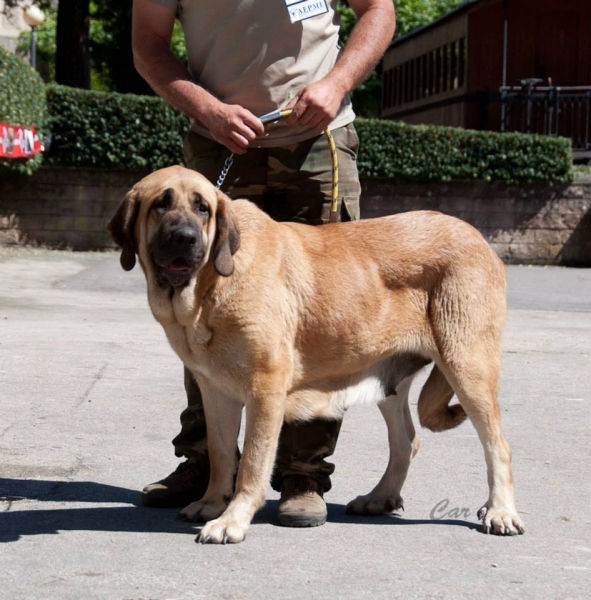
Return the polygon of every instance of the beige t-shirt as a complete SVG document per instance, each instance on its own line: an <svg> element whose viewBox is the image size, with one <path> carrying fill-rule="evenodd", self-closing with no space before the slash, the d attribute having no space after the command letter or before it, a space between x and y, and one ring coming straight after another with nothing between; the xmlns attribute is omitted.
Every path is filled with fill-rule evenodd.
<svg viewBox="0 0 591 600"><path fill-rule="evenodd" d="M336 10L337 0L179 0L181 22L185 34L190 72L199 84L225 103L241 105L259 117L283 107L300 91L308 85L322 79L331 71L339 55L339 16ZM318 135L318 131L300 125L288 126L281 122L267 128L268 134L252 145L267 147L287 145ZM355 117L350 100L347 96L330 129L350 124ZM195 122L192 129L211 138L207 130ZM176 6L176 0L153 0L161 4ZM290 18L290 9L295 16L295 23ZM320 11L316 16L306 16Z"/></svg>

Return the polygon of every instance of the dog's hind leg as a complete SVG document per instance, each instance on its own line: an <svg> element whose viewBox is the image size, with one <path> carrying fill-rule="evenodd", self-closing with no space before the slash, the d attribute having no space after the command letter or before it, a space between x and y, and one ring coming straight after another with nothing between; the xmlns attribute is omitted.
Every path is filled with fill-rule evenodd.
<svg viewBox="0 0 591 600"><path fill-rule="evenodd" d="M486 461L489 490L489 498L477 515L482 519L484 532L502 535L514 535L524 532L523 522L517 513L515 505L511 464L511 450L501 430L500 423L500 411L497 399L500 369L500 340L498 352L492 349L489 340L474 343L464 352L446 364L439 364L440 368L453 387L465 412L475 428L483 447Z"/></svg>
<svg viewBox="0 0 591 600"><path fill-rule="evenodd" d="M525 531L515 506L510 448L501 431L498 398L502 350L502 338L506 315L505 284L505 269L492 250L487 247L466 256L462 267L451 271L431 293L429 312L434 342L439 356L433 356L436 363L429 397L419 399L419 413L422 422L435 429L443 429L461 419L464 411L474 426L484 449L489 489L488 500L479 512L484 531L502 535L514 535ZM448 406L452 390L457 394L461 407Z"/></svg>
<svg viewBox="0 0 591 600"><path fill-rule="evenodd" d="M396 387L396 395L389 396L378 406L387 424L390 452L389 461L385 472L380 481L370 493L358 497L349 503L346 510L347 514L369 515L388 514L403 508L403 501L401 495L401 490L407 475L411 460L418 451L420 443L413 424L408 404L408 394L412 381L412 377L407 377Z"/></svg>

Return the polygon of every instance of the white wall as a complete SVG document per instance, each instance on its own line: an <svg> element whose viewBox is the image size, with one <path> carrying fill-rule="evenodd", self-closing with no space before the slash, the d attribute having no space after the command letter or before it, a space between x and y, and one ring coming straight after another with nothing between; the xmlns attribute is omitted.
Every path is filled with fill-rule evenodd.
<svg viewBox="0 0 591 600"><path fill-rule="evenodd" d="M22 17L22 9L14 9L10 14L5 15L3 11L5 3L4 0L0 0L0 45L12 52L16 51L17 39L21 31L27 31L29 28L24 21Z"/></svg>

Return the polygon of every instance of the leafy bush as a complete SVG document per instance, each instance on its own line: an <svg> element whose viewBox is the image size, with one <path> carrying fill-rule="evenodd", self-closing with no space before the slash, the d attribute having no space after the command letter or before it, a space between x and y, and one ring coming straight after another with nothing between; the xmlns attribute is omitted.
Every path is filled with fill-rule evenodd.
<svg viewBox="0 0 591 600"><path fill-rule="evenodd" d="M188 119L156 97L130 95L88 91L49 84L47 88L47 100L52 141L48 156L49 163L77 167L96 167L152 170L183 162L182 149L182 138L189 125Z"/></svg>
<svg viewBox="0 0 591 600"><path fill-rule="evenodd" d="M45 124L45 94L43 81L36 71L23 61L0 47L0 121L13 125L28 126L35 126L41 140ZM30 158L22 159L12 159L0 158L0 174L11 173L30 174L37 169L43 159L40 153Z"/></svg>
<svg viewBox="0 0 591 600"><path fill-rule="evenodd" d="M480 132L440 126L413 126L393 121L357 119L356 124L361 143L358 162L361 175L369 178L386 177L398 180L422 182L457 180L501 180L511 182L551 181L566 182L572 175L571 143L568 139L519 134L503 134L492 132ZM85 91L52 85L48 87L48 105L52 138L49 160L51 164L87 167L98 167L151 170L174 164L182 164L182 137L189 127L188 119L169 107L160 98Z"/></svg>
<svg viewBox="0 0 591 600"><path fill-rule="evenodd" d="M494 132L466 130L458 128L424 125L414 126L392 121L358 119L356 123L361 147L358 162L360 172L363 176L372 178L385 177L406 181L423 182L457 180L500 180L514 183L539 181L568 182L572 177L572 162L571 143L570 139L516 133L504 134Z"/></svg>

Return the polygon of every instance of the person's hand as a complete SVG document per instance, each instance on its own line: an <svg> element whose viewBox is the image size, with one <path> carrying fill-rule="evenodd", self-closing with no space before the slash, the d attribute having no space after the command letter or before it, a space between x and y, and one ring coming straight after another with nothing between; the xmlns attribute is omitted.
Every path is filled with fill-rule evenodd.
<svg viewBox="0 0 591 600"><path fill-rule="evenodd" d="M264 126L259 118L246 109L238 105L231 105L220 103L215 109L201 114L199 119L218 143L222 144L235 154L244 154L251 143L259 136L264 134Z"/></svg>
<svg viewBox="0 0 591 600"><path fill-rule="evenodd" d="M300 124L313 129L321 131L325 130L337 115L341 106L345 93L327 79L323 79L306 87L295 96L286 107L293 111L286 121L288 125Z"/></svg>

